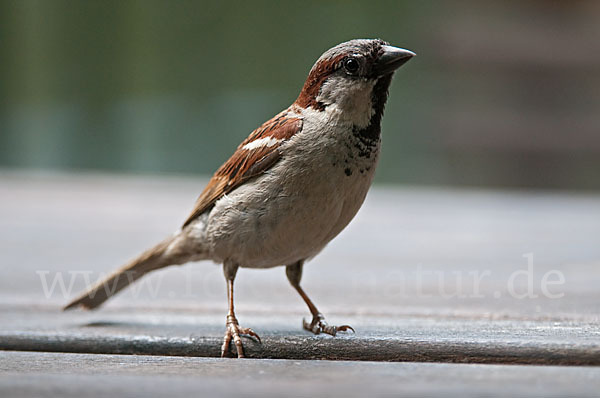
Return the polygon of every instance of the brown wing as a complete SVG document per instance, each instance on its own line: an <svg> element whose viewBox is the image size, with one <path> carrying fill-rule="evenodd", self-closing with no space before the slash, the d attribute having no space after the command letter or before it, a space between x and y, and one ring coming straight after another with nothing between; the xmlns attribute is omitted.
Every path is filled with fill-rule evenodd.
<svg viewBox="0 0 600 398"><path fill-rule="evenodd" d="M248 138L241 143L234 154L215 173L197 200L193 211L183 225L185 227L198 216L211 208L217 200L247 180L263 173L276 163L280 157L279 146L302 129L302 119L294 116L289 116L288 111L284 111L262 125L251 133ZM257 145L251 145L255 141Z"/></svg>

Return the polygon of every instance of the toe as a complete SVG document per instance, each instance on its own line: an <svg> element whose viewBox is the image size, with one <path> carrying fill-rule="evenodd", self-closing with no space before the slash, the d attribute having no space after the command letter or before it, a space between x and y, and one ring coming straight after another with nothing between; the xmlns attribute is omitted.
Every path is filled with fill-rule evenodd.
<svg viewBox="0 0 600 398"><path fill-rule="evenodd" d="M313 321L309 324L304 318L303 321L303 328L308 331L316 335L320 334L321 332L320 322L317 320L316 322L313 318Z"/></svg>
<svg viewBox="0 0 600 398"><path fill-rule="evenodd" d="M332 336L336 336L337 332L337 327L335 326L331 326L324 323L322 323L319 325L322 332L326 334L328 334Z"/></svg>
<svg viewBox="0 0 600 398"><path fill-rule="evenodd" d="M229 349L229 345L232 338L231 332L230 332L228 328L227 328L225 333L224 340L221 351L221 356L223 359L226 355Z"/></svg>
<svg viewBox="0 0 600 398"><path fill-rule="evenodd" d="M244 352L243 345L240 337L238 335L237 338L234 336L234 342L236 347L237 355L238 358L243 358L245 357Z"/></svg>
<svg viewBox="0 0 600 398"><path fill-rule="evenodd" d="M233 333L233 337L234 343L235 344L238 358L242 358L244 357L243 344L240 336L238 330L234 329Z"/></svg>

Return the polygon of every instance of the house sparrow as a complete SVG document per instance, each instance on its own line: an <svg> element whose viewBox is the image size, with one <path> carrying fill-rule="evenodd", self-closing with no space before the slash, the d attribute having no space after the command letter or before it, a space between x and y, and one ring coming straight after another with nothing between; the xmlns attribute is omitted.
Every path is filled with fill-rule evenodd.
<svg viewBox="0 0 600 398"><path fill-rule="evenodd" d="M232 338L239 358L245 356L240 335L249 335L261 340L252 329L240 327L234 312L233 285L238 267L265 268L285 265L288 280L307 304L312 315L312 322L302 322L305 329L315 334L326 333L335 336L338 331L354 330L349 326L330 326L299 284L304 262L316 255L347 226L362 205L372 181L380 150L380 125L393 72L416 54L410 51L394 47L381 40L362 39L345 42L326 51L314 64L296 101L288 108L255 130L238 147L234 154L216 172L198 199L193 210L179 231L116 271L65 307L69 309L79 306L92 310L134 281L151 271L171 265L182 264L192 261L209 260L222 264L227 284L229 309L226 320L226 330L221 353L226 356Z"/></svg>

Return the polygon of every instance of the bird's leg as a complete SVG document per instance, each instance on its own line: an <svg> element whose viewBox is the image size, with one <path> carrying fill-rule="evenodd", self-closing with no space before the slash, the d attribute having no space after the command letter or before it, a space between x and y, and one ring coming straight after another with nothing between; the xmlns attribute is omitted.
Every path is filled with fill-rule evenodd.
<svg viewBox="0 0 600 398"><path fill-rule="evenodd" d="M303 299L307 305L313 317L310 323L303 319L303 328L315 334L325 333L334 336L340 331L354 330L351 326L347 325L335 326L328 325L325 321L324 316L319 311L301 287L300 282L302 275L303 261L300 261L294 264L286 266L286 274L290 283L293 286Z"/></svg>
<svg viewBox="0 0 600 398"><path fill-rule="evenodd" d="M236 347L238 359L244 357L243 345L240 335L247 335L255 337L260 342L260 338L251 328L241 328L235 316L234 309L233 286L238 267L237 265L229 263L225 263L223 267L225 276L227 282L228 304L228 310L226 324L226 329L221 353L221 357L225 357L229 350L229 344L233 338L233 340Z"/></svg>

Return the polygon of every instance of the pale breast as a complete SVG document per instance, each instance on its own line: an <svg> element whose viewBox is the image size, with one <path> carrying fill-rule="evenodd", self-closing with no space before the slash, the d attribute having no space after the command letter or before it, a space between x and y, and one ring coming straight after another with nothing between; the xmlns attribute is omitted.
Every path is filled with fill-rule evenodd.
<svg viewBox="0 0 600 398"><path fill-rule="evenodd" d="M360 142L353 138L351 129L341 130L341 126L337 126L338 131L329 131L330 136L323 134L318 140L310 139L310 134L303 134L293 138L290 144L294 149L287 152L280 162L262 176L236 189L216 203L208 216L207 233L215 262L231 260L243 267L263 268L289 264L314 256L349 223L361 206L371 183L379 151L379 143L366 155L359 150Z"/></svg>

